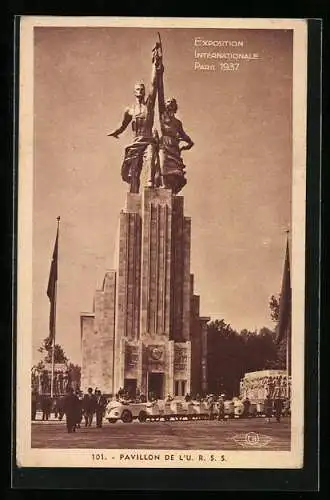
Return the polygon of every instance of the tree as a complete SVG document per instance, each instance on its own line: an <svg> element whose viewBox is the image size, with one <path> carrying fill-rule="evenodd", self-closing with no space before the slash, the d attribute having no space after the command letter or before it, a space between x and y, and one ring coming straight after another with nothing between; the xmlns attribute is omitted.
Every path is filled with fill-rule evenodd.
<svg viewBox="0 0 330 500"><path fill-rule="evenodd" d="M43 340L41 347L37 350L41 353L45 354L44 362L47 363L51 363L52 361L52 346L50 342L48 337ZM54 361L55 363L64 364L68 362L68 358L67 358L63 349L59 344L55 344L54 349Z"/></svg>
<svg viewBox="0 0 330 500"><path fill-rule="evenodd" d="M272 321L277 322L278 322L279 316L279 296L272 295L269 301L270 313Z"/></svg>
<svg viewBox="0 0 330 500"><path fill-rule="evenodd" d="M63 370L68 373L70 385L75 389L80 389L81 373L81 368L79 365L71 363L68 359L61 345L55 343L54 350L54 359L55 367L60 364L65 366ZM35 366L32 367L32 387L37 385L35 373L42 373L45 369L45 364L50 364L52 361L52 346L49 342L49 338L45 338L42 343L42 344L38 350L40 353L44 354L44 358Z"/></svg>
<svg viewBox="0 0 330 500"><path fill-rule="evenodd" d="M275 332L265 327L258 332L244 329L239 333L223 320L216 320L208 324L208 388L210 392L215 393L223 392L229 397L239 394L239 384L245 373L267 369L275 368L279 369L282 366L278 356L277 346L275 340Z"/></svg>
<svg viewBox="0 0 330 500"><path fill-rule="evenodd" d="M244 336L240 336L232 327L223 320L217 320L208 324L208 388L210 392L216 393L223 392L229 397L237 394L239 390L239 382L245 372L247 356L246 358L245 341Z"/></svg>
<svg viewBox="0 0 330 500"><path fill-rule="evenodd" d="M275 331L269 329L265 327L260 330L259 335L263 340L264 344L264 350L266 358L265 365L265 369L275 369L277 370L285 368L285 357L283 366L283 361L280 355L280 351L277 345L276 340L276 336Z"/></svg>

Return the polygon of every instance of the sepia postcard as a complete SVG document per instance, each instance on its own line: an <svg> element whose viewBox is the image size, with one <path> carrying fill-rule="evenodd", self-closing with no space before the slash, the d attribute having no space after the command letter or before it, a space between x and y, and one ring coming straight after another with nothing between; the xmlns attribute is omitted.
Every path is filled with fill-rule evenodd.
<svg viewBox="0 0 330 500"><path fill-rule="evenodd" d="M306 20L22 16L19 26L19 85L16 406L16 461L18 467L93 467L99 468L302 469L304 462L305 231L306 177L307 28Z"/></svg>

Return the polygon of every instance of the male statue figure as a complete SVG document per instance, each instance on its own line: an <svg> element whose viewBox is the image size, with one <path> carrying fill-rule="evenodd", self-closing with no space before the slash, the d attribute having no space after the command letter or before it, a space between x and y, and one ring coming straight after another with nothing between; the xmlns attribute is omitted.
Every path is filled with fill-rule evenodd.
<svg viewBox="0 0 330 500"><path fill-rule="evenodd" d="M122 179L126 182L130 184L130 193L139 193L141 170L145 169L147 176L147 187L155 187L155 170L156 140L153 130L155 101L157 92L157 74L161 67L161 56L157 45L153 50L151 87L148 96L145 98L145 87L143 83L137 83L134 88L135 102L131 107L126 108L121 125L114 131L107 135L116 138L132 123L133 139L132 143L125 148L125 154L121 172Z"/></svg>

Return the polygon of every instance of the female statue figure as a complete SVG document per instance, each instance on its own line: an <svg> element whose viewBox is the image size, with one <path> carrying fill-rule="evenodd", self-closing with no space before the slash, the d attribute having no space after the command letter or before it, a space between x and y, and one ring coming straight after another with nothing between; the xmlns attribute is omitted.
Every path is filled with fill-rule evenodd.
<svg viewBox="0 0 330 500"><path fill-rule="evenodd" d="M186 134L183 128L182 123L175 115L178 109L177 101L173 98L167 99L165 102L164 93L163 75L164 69L163 64L157 75L158 81L158 98L159 112L161 131L161 136L159 146L160 167L163 183L163 187L170 189L175 195L183 188L186 183L185 172L185 166L181 157L181 151L191 149L194 144L190 137ZM179 145L182 141L186 145Z"/></svg>

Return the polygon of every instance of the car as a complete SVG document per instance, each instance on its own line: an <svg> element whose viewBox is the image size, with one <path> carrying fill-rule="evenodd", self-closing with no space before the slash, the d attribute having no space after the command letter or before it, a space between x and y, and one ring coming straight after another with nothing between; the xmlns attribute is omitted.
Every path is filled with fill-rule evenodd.
<svg viewBox="0 0 330 500"><path fill-rule="evenodd" d="M115 423L119 420L125 423L129 423L136 419L137 419L141 422L145 421L147 416L146 403L138 403L122 401L110 401L107 406L105 412L105 418L111 423Z"/></svg>
<svg viewBox="0 0 330 500"><path fill-rule="evenodd" d="M234 413L235 409L234 402L233 400L225 400L224 402L224 406L225 416L227 416L227 418L232 418L234 417Z"/></svg>
<svg viewBox="0 0 330 500"><path fill-rule="evenodd" d="M195 420L208 418L209 411L207 403L192 400L188 401L177 399L171 400L160 400L147 403L147 421L158 421L163 420L167 421L174 420Z"/></svg>
<svg viewBox="0 0 330 500"><path fill-rule="evenodd" d="M180 399L175 399L171 400L157 400L145 402L139 402L119 400L111 400L106 407L105 417L111 424L120 421L127 423L137 420L142 423L147 421L151 422L155 421L188 420L192 420L213 419L217 417L218 409L218 403L214 401L212 415L210 412L210 401L199 401L193 400L187 401ZM255 417L262 414L263 405L258 405L254 403L250 403L247 416L245 413L243 401L236 397L231 400L224 400L225 418L230 418Z"/></svg>
<svg viewBox="0 0 330 500"><path fill-rule="evenodd" d="M253 403L250 403L247 416L245 414L245 410L243 401L238 398L234 398L233 400L234 412L234 418L241 418L245 416L247 417L256 417L257 413L257 405Z"/></svg>
<svg viewBox="0 0 330 500"><path fill-rule="evenodd" d="M205 401L199 401L193 400L189 403L191 403L190 408L190 413L189 418L193 420L201 420L208 419L209 417L209 403Z"/></svg>
<svg viewBox="0 0 330 500"><path fill-rule="evenodd" d="M147 408L147 420L152 421L158 421L163 420L167 421L172 420L180 420L188 415L188 407L184 401L178 400L173 400L169 401L165 400L155 400L157 401L148 402L146 406Z"/></svg>
<svg viewBox="0 0 330 500"><path fill-rule="evenodd" d="M166 411L169 412L168 408L165 409L165 405L163 401L155 400L153 401L148 401L146 404L146 409L147 415L146 420L149 421L160 421L165 415Z"/></svg>

